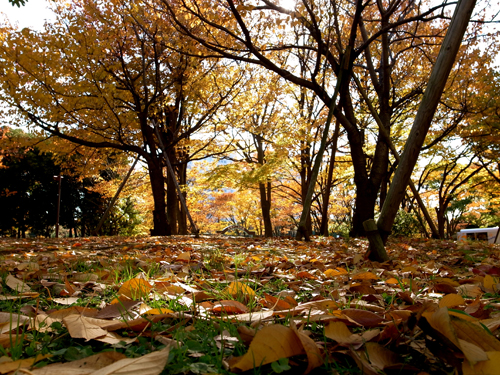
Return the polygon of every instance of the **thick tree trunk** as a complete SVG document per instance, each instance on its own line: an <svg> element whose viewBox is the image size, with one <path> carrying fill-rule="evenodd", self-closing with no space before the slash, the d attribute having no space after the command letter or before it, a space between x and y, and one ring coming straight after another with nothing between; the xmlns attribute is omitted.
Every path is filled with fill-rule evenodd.
<svg viewBox="0 0 500 375"><path fill-rule="evenodd" d="M440 239L444 239L445 238L445 234L446 216L445 217L446 208L444 207L440 204L439 206L440 207L435 209L436 214L437 218L438 230L439 237Z"/></svg>
<svg viewBox="0 0 500 375"><path fill-rule="evenodd" d="M154 227L151 234L155 236L167 236L172 234L167 218L166 211L164 180L162 168L158 159L156 163L152 162L148 162L148 167L153 196L154 204L153 219Z"/></svg>
<svg viewBox="0 0 500 375"><path fill-rule="evenodd" d="M179 209L179 203L176 190L175 184L170 174L166 178L167 185L166 194L166 202L167 218L170 228L171 234L173 235L178 234L177 225Z"/></svg>
<svg viewBox="0 0 500 375"><path fill-rule="evenodd" d="M365 182L358 182L356 185L356 197L351 230L349 234L352 237L366 236L366 232L363 223L367 220L374 218L374 214L378 191L378 187L373 187L369 180Z"/></svg>

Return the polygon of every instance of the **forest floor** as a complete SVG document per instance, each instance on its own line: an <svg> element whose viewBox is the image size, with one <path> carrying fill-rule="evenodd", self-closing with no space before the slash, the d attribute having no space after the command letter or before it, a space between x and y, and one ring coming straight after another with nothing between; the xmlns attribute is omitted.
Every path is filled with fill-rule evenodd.
<svg viewBox="0 0 500 375"><path fill-rule="evenodd" d="M330 374L497 374L500 367L500 282L500 246L481 243L412 239L391 239L387 247L391 261L378 263L363 259L368 245L367 240L316 238L309 243L286 239L174 236L134 238L103 237L67 239L0 239L0 373L47 374L226 374L244 372L255 374L293 373Z"/></svg>

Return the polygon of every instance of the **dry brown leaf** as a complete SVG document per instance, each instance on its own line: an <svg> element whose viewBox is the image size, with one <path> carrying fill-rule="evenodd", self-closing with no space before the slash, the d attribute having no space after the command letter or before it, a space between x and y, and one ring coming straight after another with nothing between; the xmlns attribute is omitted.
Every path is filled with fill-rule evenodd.
<svg viewBox="0 0 500 375"><path fill-rule="evenodd" d="M348 273L345 269L339 268L335 268L337 269L326 269L328 270L324 271L324 275L328 278L332 278L347 275Z"/></svg>
<svg viewBox="0 0 500 375"><path fill-rule="evenodd" d="M248 309L245 305L240 302L232 300L222 300L224 301L220 301L213 306L212 309L213 312L219 314L240 314L247 313Z"/></svg>
<svg viewBox="0 0 500 375"><path fill-rule="evenodd" d="M106 319L122 317L129 317L127 318L133 317L129 311L133 309L142 303L139 301L126 300L124 301L120 301L117 303L108 305L96 314L95 317L99 319Z"/></svg>
<svg viewBox="0 0 500 375"><path fill-rule="evenodd" d="M231 315L223 316L222 318L226 320L232 321L236 321L250 323L255 323L261 321L268 320L273 317L274 313L271 309L267 311L261 311L246 313L245 314Z"/></svg>
<svg viewBox="0 0 500 375"><path fill-rule="evenodd" d="M271 325L265 327L258 331L251 343L248 352L244 355L236 360L231 366L231 371L237 370L242 371L246 371L262 365L274 362L282 358L287 358L296 355L304 353L304 348L300 340L292 329L281 325Z"/></svg>
<svg viewBox="0 0 500 375"><path fill-rule="evenodd" d="M59 304L66 305L70 305L74 304L78 301L79 297L69 297L65 298L52 298L51 301L52 301Z"/></svg>
<svg viewBox="0 0 500 375"><path fill-rule="evenodd" d="M68 308L55 311L49 314L49 318L50 317L54 319L61 320L65 317L70 315L77 314L89 317L95 317L99 311L97 309L78 306L73 306Z"/></svg>
<svg viewBox="0 0 500 375"><path fill-rule="evenodd" d="M470 327L478 327L470 322L459 319L454 319L454 325L446 307L441 307L433 313L424 313L423 315L434 329L440 333L445 337L454 345L463 352L468 361L474 364L480 361L484 361L486 357L485 350L478 346L476 341L475 343L469 342L481 335L474 329ZM460 327L461 329L470 328L465 334L454 327Z"/></svg>
<svg viewBox="0 0 500 375"><path fill-rule="evenodd" d="M351 274L351 279L354 280L377 280L380 278L373 273L369 271L365 272L363 272L352 275Z"/></svg>
<svg viewBox="0 0 500 375"><path fill-rule="evenodd" d="M346 316L349 321L359 325L367 327L371 327L379 325L383 320L380 316L372 312L364 310L356 309L345 309L341 311L343 315Z"/></svg>
<svg viewBox="0 0 500 375"><path fill-rule="evenodd" d="M38 356L32 358L22 359L14 361L7 361L0 363L0 374L4 374L17 370L21 368L28 368L30 367L37 362L44 359L53 356L50 354L46 354L48 355L36 355Z"/></svg>
<svg viewBox="0 0 500 375"><path fill-rule="evenodd" d="M125 337L121 336L114 332L107 332L106 336L95 338L95 340L113 345L123 342L126 344L130 344L136 341L138 339L134 337Z"/></svg>
<svg viewBox="0 0 500 375"><path fill-rule="evenodd" d="M63 322L67 328L69 333L71 337L76 338L83 338L88 340L104 336L107 334L107 331L95 324L96 319L90 318L74 314L76 315L70 315L64 318L63 317Z"/></svg>
<svg viewBox="0 0 500 375"><path fill-rule="evenodd" d="M9 274L5 280L6 285L8 286L12 289L18 292L18 293L31 292L31 288L25 283L21 280Z"/></svg>
<svg viewBox="0 0 500 375"><path fill-rule="evenodd" d="M344 322L340 321L331 321L325 328L325 336L335 341L339 344L343 346L348 346L352 345L356 347L357 346L369 341L380 333L379 329L367 331L362 334L353 334L348 328Z"/></svg>
<svg viewBox="0 0 500 375"><path fill-rule="evenodd" d="M0 312L0 333L4 333L9 332L15 329L26 322L29 321L29 317L24 315L17 314L5 312Z"/></svg>
<svg viewBox="0 0 500 375"><path fill-rule="evenodd" d="M87 375L93 372L109 365L119 360L126 358L125 354L113 351L108 351L106 352L102 352L79 360L68 362L50 364L39 369L30 370L33 375L65 375L69 374L74 375Z"/></svg>
<svg viewBox="0 0 500 375"><path fill-rule="evenodd" d="M308 336L299 330L298 331L294 324L292 328L296 334L300 341L306 353L308 360L308 366L304 373L307 374L314 369L320 366L324 363L323 357L318 347L314 341Z"/></svg>
<svg viewBox="0 0 500 375"><path fill-rule="evenodd" d="M125 358L91 373L91 375L158 375L163 371L168 361L169 356L170 346L167 346L165 349L147 354L141 357L135 358Z"/></svg>
<svg viewBox="0 0 500 375"><path fill-rule="evenodd" d="M326 299L324 300L301 303L292 310L297 313L302 313L309 314L313 310L317 310L325 313L329 313L333 310L338 310L339 308L338 303L332 300Z"/></svg>
<svg viewBox="0 0 500 375"><path fill-rule="evenodd" d="M358 353L362 356L365 356L365 359L371 363L375 367L380 370L384 370L386 367L395 365L399 363L397 354L396 354L383 346L377 343L373 343L369 342L371 343L366 343L365 348Z"/></svg>

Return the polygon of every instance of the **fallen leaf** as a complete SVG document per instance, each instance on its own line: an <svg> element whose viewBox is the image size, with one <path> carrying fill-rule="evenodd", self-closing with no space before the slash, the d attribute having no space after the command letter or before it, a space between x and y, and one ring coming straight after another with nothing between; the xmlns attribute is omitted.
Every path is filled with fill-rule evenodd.
<svg viewBox="0 0 500 375"><path fill-rule="evenodd" d="M81 359L69 362L61 363L53 363L38 369L31 370L31 373L35 375L63 375L67 374L76 375L88 375L121 359L127 358L124 354L114 351L106 351Z"/></svg>
<svg viewBox="0 0 500 375"><path fill-rule="evenodd" d="M457 294L446 294L439 302L439 307L447 307L451 308L457 306L465 304L463 297Z"/></svg>
<svg viewBox="0 0 500 375"><path fill-rule="evenodd" d="M6 285L10 287L12 289L18 292L18 293L31 292L31 288L21 280L9 274L6 278L5 281Z"/></svg>
<svg viewBox="0 0 500 375"><path fill-rule="evenodd" d="M122 359L98 370L91 373L91 375L138 375L136 374L145 375L158 375L164 370L169 358L170 346L168 346L164 349L153 352L137 358L130 358Z"/></svg>
<svg viewBox="0 0 500 375"><path fill-rule="evenodd" d="M236 298L236 297L241 296L247 296L251 298L255 297L256 293L255 292L252 288L245 284L241 282L231 282L228 286L224 291L224 292L229 294Z"/></svg>
<svg viewBox="0 0 500 375"><path fill-rule="evenodd" d="M484 361L479 362L475 365L470 363L467 361L463 361L462 367L463 375L496 375L499 373L500 365L500 352L496 351L491 351L486 353L488 359Z"/></svg>
<svg viewBox="0 0 500 375"><path fill-rule="evenodd" d="M145 280L141 278L134 278L124 282L118 291L118 294L128 297L134 300L139 299L143 297L147 297L152 288L152 286Z"/></svg>
<svg viewBox="0 0 500 375"><path fill-rule="evenodd" d="M292 356L304 353L304 348L300 340L292 329L281 325L271 325L263 328L256 334L251 343L247 353L241 357L238 357L236 362L231 364L231 371L239 370L240 371L245 371L270 363L274 362L282 358L288 358Z"/></svg>
<svg viewBox="0 0 500 375"><path fill-rule="evenodd" d="M89 318L76 314L74 315L70 315L64 318L63 322L67 328L69 333L71 337L76 338L83 338L88 340L104 336L108 332L92 322L97 319Z"/></svg>

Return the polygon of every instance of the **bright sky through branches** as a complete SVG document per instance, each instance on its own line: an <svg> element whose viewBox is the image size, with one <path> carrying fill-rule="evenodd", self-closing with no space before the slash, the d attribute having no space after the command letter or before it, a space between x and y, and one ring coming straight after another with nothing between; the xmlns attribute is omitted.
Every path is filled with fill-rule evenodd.
<svg viewBox="0 0 500 375"><path fill-rule="evenodd" d="M49 0L29 0L25 6L18 7L12 5L6 0L2 0L1 14L2 12L1 21L6 17L13 24L17 23L20 28L28 27L41 30L43 27L45 20L53 20L54 16L53 12L48 7L51 1Z"/></svg>

